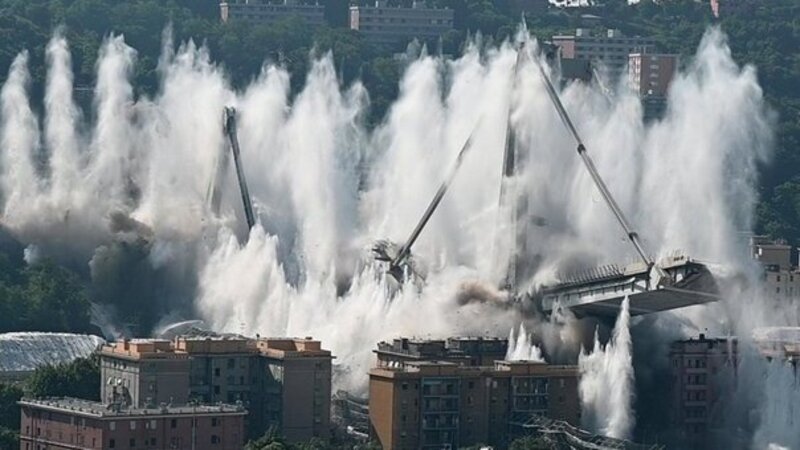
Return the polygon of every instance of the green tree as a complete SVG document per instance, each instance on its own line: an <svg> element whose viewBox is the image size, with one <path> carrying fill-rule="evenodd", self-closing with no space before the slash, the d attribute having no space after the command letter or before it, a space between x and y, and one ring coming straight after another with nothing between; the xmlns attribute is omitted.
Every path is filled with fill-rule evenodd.
<svg viewBox="0 0 800 450"><path fill-rule="evenodd" d="M65 268L57 265L50 260L25 268L23 272L26 284L22 293L30 311L31 322L28 327L30 330L43 331L62 331L85 332L91 331L90 320L90 305L86 291L81 281L76 275Z"/></svg>
<svg viewBox="0 0 800 450"><path fill-rule="evenodd" d="M0 449L6 449L19 448L18 437L20 422L20 409L17 403L23 396L23 391L19 387L12 385L0 384Z"/></svg>
<svg viewBox="0 0 800 450"><path fill-rule="evenodd" d="M17 403L23 396L23 390L16 385L0 384L0 429L18 430L20 421L20 409Z"/></svg>
<svg viewBox="0 0 800 450"><path fill-rule="evenodd" d="M26 381L25 388L26 393L32 397L39 398L58 396L71 397L99 401L100 387L100 375L99 358L95 355L87 358L80 358L70 363L55 365L49 365L37 368L31 377Z"/></svg>
<svg viewBox="0 0 800 450"><path fill-rule="evenodd" d="M245 450L287 450L290 448L283 438L275 428L270 428L262 437L257 440L248 442L245 447Z"/></svg>
<svg viewBox="0 0 800 450"><path fill-rule="evenodd" d="M558 447L548 440L542 437L537 437L530 436L514 440L509 447L509 450L556 450Z"/></svg>

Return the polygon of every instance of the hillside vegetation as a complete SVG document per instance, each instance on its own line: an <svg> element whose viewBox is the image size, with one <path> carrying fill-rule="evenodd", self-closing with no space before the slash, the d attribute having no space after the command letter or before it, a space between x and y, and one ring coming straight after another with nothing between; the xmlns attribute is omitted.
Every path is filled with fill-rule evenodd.
<svg viewBox="0 0 800 450"><path fill-rule="evenodd" d="M0 79L19 50L28 49L31 53L34 99L40 102L44 75L44 47L55 29L62 26L71 44L76 85L86 87L93 85L98 48L109 33L121 33L138 53L133 82L138 94L155 94L159 86L157 68L164 30L171 30L177 42L189 40L207 46L213 59L222 63L233 85L241 87L258 75L265 60L280 63L290 70L295 93L302 86L311 56L333 50L336 67L346 84L360 79L371 93L370 123L378 123L397 94L401 66L390 56L401 48L374 48L363 41L358 34L343 27L347 20L347 0L325 1L327 19L339 27L324 27L312 30L291 19L274 26L220 23L217 0L0 0ZM706 28L717 23L727 33L734 58L741 64L753 64L770 105L777 117L774 161L762 168L759 188L761 200L757 211L756 231L800 245L800 51L800 3L796 0L765 0L744 14L714 19L707 3L690 0L644 0L630 7L625 0L607 0L604 8L561 10L551 8L548 12L525 17L530 30L541 38L572 31L583 23L580 15L589 13L603 17L602 26L620 28L625 34L654 36L661 51L691 56ZM454 8L456 29L429 45L429 50L458 55L467 37L480 32L484 40L500 41L514 33L521 19L508 9L508 0L427 0L431 4Z"/></svg>

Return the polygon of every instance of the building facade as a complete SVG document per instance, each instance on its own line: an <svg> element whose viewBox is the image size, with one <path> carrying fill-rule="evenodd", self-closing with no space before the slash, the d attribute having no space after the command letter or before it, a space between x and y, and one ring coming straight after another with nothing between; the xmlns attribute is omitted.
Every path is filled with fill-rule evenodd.
<svg viewBox="0 0 800 450"><path fill-rule="evenodd" d="M792 247L782 241L773 241L763 236L753 236L750 241L751 257L759 262L763 270L762 278L765 294L776 299L789 299L800 296L800 272L797 266L792 261Z"/></svg>
<svg viewBox="0 0 800 450"><path fill-rule="evenodd" d="M669 54L663 54L631 53L628 58L628 71L630 84L633 90L641 97L653 96L662 98L666 96L670 85L677 69L677 55Z"/></svg>
<svg viewBox="0 0 800 450"><path fill-rule="evenodd" d="M170 341L158 340L125 340L118 343L106 345L100 348L101 381L101 401L108 403L118 402L138 407L157 405L162 403L179 405L186 404L189 399L189 358L187 354L174 352Z"/></svg>
<svg viewBox="0 0 800 450"><path fill-rule="evenodd" d="M502 447L508 445L511 418L521 415L543 415L576 424L580 422L580 406L578 396L578 371L576 366L554 366L539 362L496 361L493 366L471 366L443 361L408 361L401 367L396 365L377 367L370 371L369 410L372 434L385 450L417 448L428 449L459 448L480 443Z"/></svg>
<svg viewBox="0 0 800 450"><path fill-rule="evenodd" d="M259 339L257 343L262 365L261 371L265 374L263 381L265 416L265 423L278 428L286 439L293 442L308 440L314 437L328 438L330 434L332 359L330 352L321 348L320 342L308 339Z"/></svg>
<svg viewBox="0 0 800 450"><path fill-rule="evenodd" d="M589 60L595 67L605 67L612 78L620 76L628 63L629 55L633 53L653 53L655 49L655 41L651 38L624 36L619 30L609 29L602 35L594 35L589 30L579 28L574 35L560 35L552 37L552 43L559 47L561 60L577 59L582 60Z"/></svg>
<svg viewBox="0 0 800 450"><path fill-rule="evenodd" d="M248 409L247 428L249 437L259 437L271 428L278 429L289 441L303 441L315 437L328 438L330 434L331 364L332 357L329 351L322 349L320 342L309 338L304 339L266 338L251 339L234 335L225 336L176 337L173 341L148 340L124 341L105 346L100 350L102 385L101 399L108 402L119 401L139 407L151 406L163 403L181 405L191 402L202 404L231 403L241 402Z"/></svg>
<svg viewBox="0 0 800 450"><path fill-rule="evenodd" d="M376 0L373 6L350 6L350 28L359 32L369 42L376 45L394 45L405 44L415 38L423 40L434 39L453 29L454 13L452 9L444 8L427 8L422 1L414 1L411 8L388 6L385 0Z"/></svg>
<svg viewBox="0 0 800 450"><path fill-rule="evenodd" d="M319 26L325 24L325 8L317 2L304 2L297 0L282 0L278 1L266 0L228 0L220 3L220 17L223 22L236 21L248 21L269 24L292 18L297 18L303 21L307 26Z"/></svg>
<svg viewBox="0 0 800 450"><path fill-rule="evenodd" d="M154 408L125 407L76 399L61 398L40 400L24 399L19 402L21 409L20 450L109 450L120 449L135 450L180 449L213 450L242 449L245 443L244 417L247 411L240 405L190 406L177 407L164 405Z"/></svg>
<svg viewBox="0 0 800 450"><path fill-rule="evenodd" d="M677 341L671 344L669 356L672 375L672 401L670 416L671 424L680 432L680 439L688 446L704 448L708 442L709 430L718 425L721 418L720 401L721 395L728 390L726 386L732 382L737 363L737 341L733 339L710 339L700 333L699 338Z"/></svg>

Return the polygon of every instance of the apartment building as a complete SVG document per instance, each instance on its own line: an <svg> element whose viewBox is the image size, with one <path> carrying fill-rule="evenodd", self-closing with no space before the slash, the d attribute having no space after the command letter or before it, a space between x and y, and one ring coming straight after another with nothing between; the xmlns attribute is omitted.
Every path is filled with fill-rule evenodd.
<svg viewBox="0 0 800 450"><path fill-rule="evenodd" d="M792 247L782 241L774 241L762 236L753 236L750 240L751 257L760 263L763 269L762 277L765 293L773 298L782 299L789 299L800 295L800 272L796 264L792 263Z"/></svg>
<svg viewBox="0 0 800 450"><path fill-rule="evenodd" d="M733 339L708 338L701 333L698 338L676 341L671 344L669 356L672 375L672 404L670 410L670 418L674 427L679 430L680 436L687 446L703 448L707 445L708 431L717 425L721 417L719 400L723 392L727 391L726 385L731 382L737 363L737 341Z"/></svg>
<svg viewBox="0 0 800 450"><path fill-rule="evenodd" d="M355 5L350 7L350 28L359 32L369 42L376 45L395 45L406 44L415 38L423 40L434 39L453 29L454 11L448 8L429 8L421 1L412 1L412 7L403 7L389 6L385 0L376 0L374 5L364 6Z"/></svg>
<svg viewBox="0 0 800 450"><path fill-rule="evenodd" d="M619 30L608 29L605 34L599 35L592 34L589 29L578 28L574 35L558 35L552 37L552 43L559 47L561 60L568 60L573 59L590 61L594 67L605 67L612 78L622 75L629 59L629 55L633 53L653 53L655 49L655 42L652 38L624 36Z"/></svg>
<svg viewBox="0 0 800 450"><path fill-rule="evenodd" d="M321 348L320 342L307 338L305 339L260 339L256 341L262 366L260 370L264 375L262 388L264 393L265 421L268 425L277 427L285 438L291 442L308 440L314 437L326 438L330 436L332 357L330 352Z"/></svg>
<svg viewBox="0 0 800 450"><path fill-rule="evenodd" d="M303 21L307 26L319 26L325 24L325 7L316 2L305 2L298 0L228 0L220 3L220 17L223 22L236 21L247 21L268 24L274 23L291 18L297 18Z"/></svg>
<svg viewBox="0 0 800 450"><path fill-rule="evenodd" d="M244 418L248 412L240 405L186 406L171 406L163 405L151 408L125 407L119 404L107 404L71 398L52 399L22 399L19 403L21 409L20 450L112 450L117 449L140 450L177 449L214 450L241 449L245 443Z"/></svg>
<svg viewBox="0 0 800 450"><path fill-rule="evenodd" d="M153 340L124 341L104 346L100 351L102 384L101 397L106 402L122 401L140 408L162 403L183 405L190 401L201 404L232 403L242 402L249 412L246 425L249 437L258 437L271 428L279 430L289 441L302 441L317 437L327 438L330 433L331 353L321 348L321 343L310 338L262 338L252 339L235 335L214 335L216 336L177 337L173 341Z"/></svg>
<svg viewBox="0 0 800 450"><path fill-rule="evenodd" d="M108 403L118 402L138 407L142 407L164 403L182 405L189 401L189 358L187 354L174 352L170 341L135 339L102 346L99 351L101 371L101 401Z"/></svg>
<svg viewBox="0 0 800 450"><path fill-rule="evenodd" d="M770 361L775 360L789 362L797 373L797 364L800 359L800 327L795 327L785 326L783 327L767 327L754 329L752 335L753 341L756 345L760 354Z"/></svg>
<svg viewBox="0 0 800 450"><path fill-rule="evenodd" d="M522 415L541 415L577 424L580 420L580 408L578 394L578 370L576 366L555 366L540 362L520 361L497 361L491 366L469 366L447 361L406 361L403 366L393 365L376 367L370 371L369 410L372 433L383 448L388 450L414 448L430 449L459 448L480 443L502 447L509 444L510 419Z"/></svg>

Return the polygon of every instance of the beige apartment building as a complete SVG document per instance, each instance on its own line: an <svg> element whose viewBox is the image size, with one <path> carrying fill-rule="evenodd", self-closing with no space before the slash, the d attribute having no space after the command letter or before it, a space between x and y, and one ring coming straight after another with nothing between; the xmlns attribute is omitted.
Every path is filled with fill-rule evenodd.
<svg viewBox="0 0 800 450"><path fill-rule="evenodd" d="M228 0L220 3L220 17L223 22L247 21L268 24L274 23L291 18L301 19L307 26L319 26L325 23L324 13L325 7L318 2L309 2L298 0Z"/></svg>
<svg viewBox="0 0 800 450"><path fill-rule="evenodd" d="M558 35L552 37L552 41L559 49L562 60L587 60L595 67L601 66L606 68L612 77L617 77L623 74L624 70L628 63L629 55L633 53L653 53L655 49L655 39L636 36L632 37L623 35L619 30L609 29L603 34L594 34L588 29L578 28L574 35Z"/></svg>
<svg viewBox="0 0 800 450"><path fill-rule="evenodd" d="M330 434L331 353L321 348L321 343L310 338L262 338L252 339L234 335L178 337L172 341L156 340L126 340L105 346L100 350L102 379L101 398L104 402L121 402L138 407L152 407L157 405L214 404L218 403L241 404L249 411L246 426L249 438L259 437L272 427L277 428L289 441L303 441L316 437L327 438Z"/></svg>
<svg viewBox="0 0 800 450"><path fill-rule="evenodd" d="M428 40L437 38L453 29L454 11L448 8L428 8L423 1L414 1L411 7L403 7L389 6L385 0L376 0L373 5L361 6L356 5L350 7L350 28L359 32L369 42L376 45L396 45L405 44L414 39Z"/></svg>

